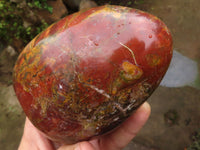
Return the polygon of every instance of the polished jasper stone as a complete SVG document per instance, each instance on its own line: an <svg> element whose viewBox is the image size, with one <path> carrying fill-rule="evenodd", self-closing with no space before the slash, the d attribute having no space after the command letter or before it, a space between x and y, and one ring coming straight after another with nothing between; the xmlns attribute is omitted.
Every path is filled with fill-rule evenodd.
<svg viewBox="0 0 200 150"><path fill-rule="evenodd" d="M107 5L88 10L84 12L79 12L66 17L51 26L32 40L26 47L20 55L16 63L14 70L14 87L20 103L24 111L33 124L41 131L47 135L51 140L69 144L88 139L94 136L102 134L116 127L134 112L152 93L159 84L169 65L172 55L172 40L170 32L164 23L156 17L145 12L125 7Z"/></svg>

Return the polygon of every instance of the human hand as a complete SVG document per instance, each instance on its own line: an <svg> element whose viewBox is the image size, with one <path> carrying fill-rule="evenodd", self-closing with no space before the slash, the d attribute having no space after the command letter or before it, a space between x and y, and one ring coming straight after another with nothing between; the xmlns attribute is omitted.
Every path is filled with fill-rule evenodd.
<svg viewBox="0 0 200 150"><path fill-rule="evenodd" d="M131 116L123 123L117 128L113 131L108 134L106 134L90 140L77 143L73 145L64 145L58 148L58 150L120 150L124 148L136 135L142 127L146 122L150 114L150 105L146 102L140 106L132 116ZM19 147L18 150L55 150L55 148L53 142L49 140L32 125L32 124L27 117L26 120L24 129L24 133Z"/></svg>

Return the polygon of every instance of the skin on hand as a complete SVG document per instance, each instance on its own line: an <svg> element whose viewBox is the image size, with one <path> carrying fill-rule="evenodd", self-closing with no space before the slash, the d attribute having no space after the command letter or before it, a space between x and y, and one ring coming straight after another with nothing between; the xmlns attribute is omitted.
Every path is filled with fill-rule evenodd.
<svg viewBox="0 0 200 150"><path fill-rule="evenodd" d="M72 145L64 145L58 148L58 150L120 150L124 148L136 135L146 122L148 119L151 111L150 106L146 101L145 103L140 106L132 116L131 116L123 123L117 128L113 131L108 134L106 134L90 140L90 141L79 142L79 143ZM54 144L43 135L39 130L35 128L29 120L30 119L26 119L24 130L24 133L19 147L18 150L55 150Z"/></svg>

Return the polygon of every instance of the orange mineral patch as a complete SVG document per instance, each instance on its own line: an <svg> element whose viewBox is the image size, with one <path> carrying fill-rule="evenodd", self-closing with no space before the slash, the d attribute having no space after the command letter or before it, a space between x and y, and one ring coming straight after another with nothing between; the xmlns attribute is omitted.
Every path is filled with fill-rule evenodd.
<svg viewBox="0 0 200 150"><path fill-rule="evenodd" d="M161 63L161 59L160 56L159 56L155 54L148 54L146 57L146 59L149 65L152 67L159 65Z"/></svg>
<svg viewBox="0 0 200 150"><path fill-rule="evenodd" d="M141 69L137 66L129 62L125 61L124 63L123 61L122 67L124 71L124 72L123 76L125 80L131 81L137 79L139 79L142 75L143 73L142 69Z"/></svg>

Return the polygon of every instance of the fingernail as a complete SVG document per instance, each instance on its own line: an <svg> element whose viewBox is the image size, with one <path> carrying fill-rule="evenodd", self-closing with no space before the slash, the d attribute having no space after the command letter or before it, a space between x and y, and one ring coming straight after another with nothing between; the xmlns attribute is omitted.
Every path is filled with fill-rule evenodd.
<svg viewBox="0 0 200 150"><path fill-rule="evenodd" d="M147 111L147 109L151 109L150 104L148 102L144 102L143 105L143 106Z"/></svg>
<svg viewBox="0 0 200 150"><path fill-rule="evenodd" d="M81 150L79 144L75 147L75 149L73 150Z"/></svg>

